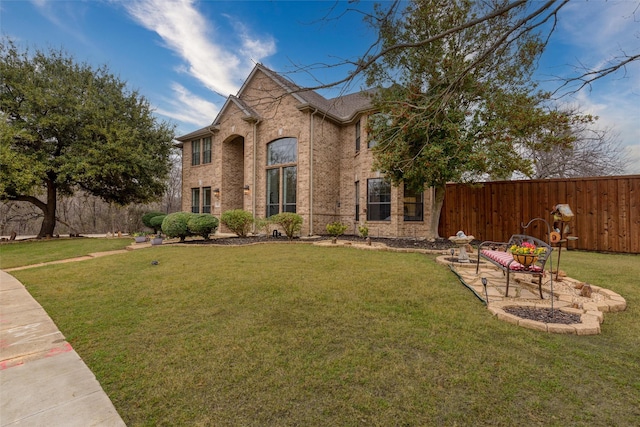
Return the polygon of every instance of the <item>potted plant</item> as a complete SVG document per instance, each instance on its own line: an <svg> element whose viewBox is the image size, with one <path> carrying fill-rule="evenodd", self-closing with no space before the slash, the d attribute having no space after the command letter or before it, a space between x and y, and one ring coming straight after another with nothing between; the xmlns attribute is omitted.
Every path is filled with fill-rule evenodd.
<svg viewBox="0 0 640 427"><path fill-rule="evenodd" d="M533 244L529 242L523 242L519 245L512 245L509 250L516 261L525 267L529 267L530 265L535 263L538 259L538 257L546 252L546 248L542 247L537 247Z"/></svg>
<svg viewBox="0 0 640 427"><path fill-rule="evenodd" d="M152 246L161 245L163 241L162 235L159 232L158 234L153 236L150 240L151 240L151 244Z"/></svg>
<svg viewBox="0 0 640 427"><path fill-rule="evenodd" d="M147 233L143 232L135 232L131 235L133 236L136 243L144 243L146 240L147 242Z"/></svg>

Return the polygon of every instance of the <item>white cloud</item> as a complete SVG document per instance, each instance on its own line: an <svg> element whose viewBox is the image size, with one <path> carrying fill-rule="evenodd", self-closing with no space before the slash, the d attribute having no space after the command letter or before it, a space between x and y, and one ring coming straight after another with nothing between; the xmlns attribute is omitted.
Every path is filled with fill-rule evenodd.
<svg viewBox="0 0 640 427"><path fill-rule="evenodd" d="M196 8L194 0L178 0L174 1L158 0L140 0L123 3L122 4L130 15L141 25L159 35L167 46L187 63L181 68L208 88L224 97L235 93L253 65L253 61L258 61L275 52L275 44L271 38L264 40L254 39L246 32L238 34L213 34L214 25L206 19ZM232 36L241 36L239 43L244 47L239 51L232 48L239 42L228 38Z"/></svg>
<svg viewBox="0 0 640 427"><path fill-rule="evenodd" d="M81 42L86 45L91 45L90 42L82 32L78 30L81 26L86 10L86 6L81 4L61 2L53 2L49 0L32 0L31 3L35 6L37 11L50 22L59 30L70 35Z"/></svg>
<svg viewBox="0 0 640 427"><path fill-rule="evenodd" d="M262 58L272 55L276 50L275 40L270 36L268 36L263 39L257 38L251 34L246 26L241 22L228 15L224 15L231 23L240 39L241 46L240 50L244 57L257 62Z"/></svg>
<svg viewBox="0 0 640 427"><path fill-rule="evenodd" d="M213 103L198 97L192 93L183 86L175 82L171 85L173 96L171 99L165 99L166 108L159 107L155 111L157 113L180 122L200 126L211 123L220 109ZM183 132L179 129L179 133Z"/></svg>
<svg viewBox="0 0 640 427"><path fill-rule="evenodd" d="M563 59L566 64L570 64L576 68L567 68L567 75L577 75L584 71L577 68L581 65L589 69L596 69L610 65L622 56L640 53L640 10L637 2L625 1L575 1L568 3L561 11L558 31L554 37L571 48ZM618 133L621 143L628 150L630 162L628 173L640 173L640 94L640 61L636 61L615 73L596 81L573 96L583 112L593 114L600 117L597 123L599 128L609 128Z"/></svg>

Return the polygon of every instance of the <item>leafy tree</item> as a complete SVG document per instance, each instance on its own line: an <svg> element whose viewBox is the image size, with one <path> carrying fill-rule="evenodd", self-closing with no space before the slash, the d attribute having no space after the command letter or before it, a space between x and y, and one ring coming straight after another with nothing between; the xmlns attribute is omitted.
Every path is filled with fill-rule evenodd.
<svg viewBox="0 0 640 427"><path fill-rule="evenodd" d="M349 67L350 71L343 78L327 83L305 88L305 90L316 90L354 82L356 78L364 74L371 68L380 66L384 58L401 50L421 48L443 39L472 31L482 32L485 27L506 17L510 18L509 24L501 26L501 31L492 43L477 46L479 54L475 58L476 64L491 60L492 52L509 47L521 37L528 37L535 34L545 41L552 37L560 16L570 22L572 11L568 10L564 16L569 0L547 0L543 1L523 0L490 0L481 2L470 0L454 0L450 2L438 2L434 0L414 0L410 2L429 5L437 15L439 9L446 9L452 3L475 5L475 12L444 27L435 27L430 31L419 34L410 42L399 38L395 41L381 36L366 49L363 54L355 58L343 59L330 64L318 63L300 67L298 71L308 74L317 69ZM638 48L624 49L618 46L617 51L597 61L597 65L590 67L582 63L575 64L573 76L557 79L559 86L554 93L566 90L571 94L590 86L598 80L621 71L627 73L627 67L640 59ZM403 6L408 2L400 0L393 0L376 5L374 14L370 15L365 8L354 7L358 2L350 2L342 7L336 2L321 21L339 19L350 12L362 15L377 28L393 26L400 20L396 17L403 12ZM635 2L629 2L628 14L623 15L623 19L631 19L637 22L638 6ZM468 67L462 74L475 74L474 67Z"/></svg>
<svg viewBox="0 0 640 427"><path fill-rule="evenodd" d="M71 195L79 189L119 205L152 201L162 196L170 166L170 155L174 133L173 127L156 119L148 101L137 92L127 89L126 84L108 71L105 66L95 69L88 65L76 63L73 58L58 50L27 52L18 50L13 42L5 38L0 43L0 176L0 199L30 202L43 212L43 221L38 236L53 235L56 224L57 195Z"/></svg>
<svg viewBox="0 0 640 427"><path fill-rule="evenodd" d="M491 20L464 30L464 25L476 16L483 16L506 1L476 3L469 1L441 2L424 0L412 2L399 17L391 17L381 8L376 19L370 21L378 30L385 55L365 71L368 85L382 87L373 98L379 113L369 120L369 139L376 142L374 168L384 173L396 185L404 182L412 189L420 191L426 186L435 187L435 199L431 214L431 237L437 237L439 219L446 183L470 181L487 174L496 177L509 177L515 170L529 176L532 172L531 161L522 154L521 146L534 146L539 149L557 145L570 145L572 139L566 131L571 121L565 114L544 108L549 94L535 92L530 79L534 64L544 45L538 37L531 33L520 34L505 44L503 38L518 19L520 8L512 8ZM428 43L423 43L432 34L446 34ZM391 49L395 46L404 46L400 49Z"/></svg>

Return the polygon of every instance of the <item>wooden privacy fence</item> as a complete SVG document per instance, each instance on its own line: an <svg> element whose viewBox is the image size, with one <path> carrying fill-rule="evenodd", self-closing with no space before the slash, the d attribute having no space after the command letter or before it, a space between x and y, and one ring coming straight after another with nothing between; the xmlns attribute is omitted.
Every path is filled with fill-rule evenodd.
<svg viewBox="0 0 640 427"><path fill-rule="evenodd" d="M460 230L481 240L507 241L512 234L524 232L522 225L539 216L553 225L551 212L557 204L568 204L575 216L569 224L572 235L579 239L569 243L569 248L586 250L628 253L640 253L640 175L563 179L488 182L472 186L457 184L448 184L440 220L439 235L446 238ZM543 222L537 220L525 232L546 241L547 229Z"/></svg>

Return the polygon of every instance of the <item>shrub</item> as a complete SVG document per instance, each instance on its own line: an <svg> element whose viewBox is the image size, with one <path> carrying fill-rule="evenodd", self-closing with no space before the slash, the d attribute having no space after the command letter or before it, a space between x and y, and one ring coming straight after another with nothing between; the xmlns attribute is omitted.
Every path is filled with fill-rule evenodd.
<svg viewBox="0 0 640 427"><path fill-rule="evenodd" d="M221 216L220 220L227 228L241 237L246 237L246 236L250 230L253 223L253 217L251 213L240 209L225 211Z"/></svg>
<svg viewBox="0 0 640 427"><path fill-rule="evenodd" d="M287 212L283 212L278 214L271 217L271 221L276 224L283 228L284 232L291 241L295 235L295 234L301 230L303 220L301 216L295 213Z"/></svg>
<svg viewBox="0 0 640 427"><path fill-rule="evenodd" d="M360 225L358 228L360 234L363 238L367 238L369 233L369 230L366 224L362 224L364 225Z"/></svg>
<svg viewBox="0 0 640 427"><path fill-rule="evenodd" d="M348 227L348 226L340 222L335 222L327 224L326 228L327 232L335 238L336 238L344 233Z"/></svg>
<svg viewBox="0 0 640 427"><path fill-rule="evenodd" d="M185 239L185 238L191 235L189 231L188 224L189 220L193 214L186 212L178 212L167 215L162 222L162 232L169 237L179 237L182 243Z"/></svg>
<svg viewBox="0 0 640 427"><path fill-rule="evenodd" d="M161 221L159 225L155 226L152 224L152 219L159 216L165 216L165 214L161 212L156 211L152 211L152 212L145 213L142 217L142 221L145 226L153 229L156 234L160 228L161 223Z"/></svg>
<svg viewBox="0 0 640 427"><path fill-rule="evenodd" d="M256 226L257 229L260 230L264 231L266 235L266 237L270 237L272 233L273 226L274 224L271 218L256 218L255 222Z"/></svg>
<svg viewBox="0 0 640 427"><path fill-rule="evenodd" d="M187 223L188 229L191 235L197 235L203 237L205 240L209 240L209 235L214 233L218 227L219 223L218 219L212 215L208 214L192 214Z"/></svg>
<svg viewBox="0 0 640 427"><path fill-rule="evenodd" d="M150 221L149 220L150 227L154 229L154 234L159 234L160 229L161 231L162 223L163 221L166 216L165 214L163 214L156 216L152 217Z"/></svg>

